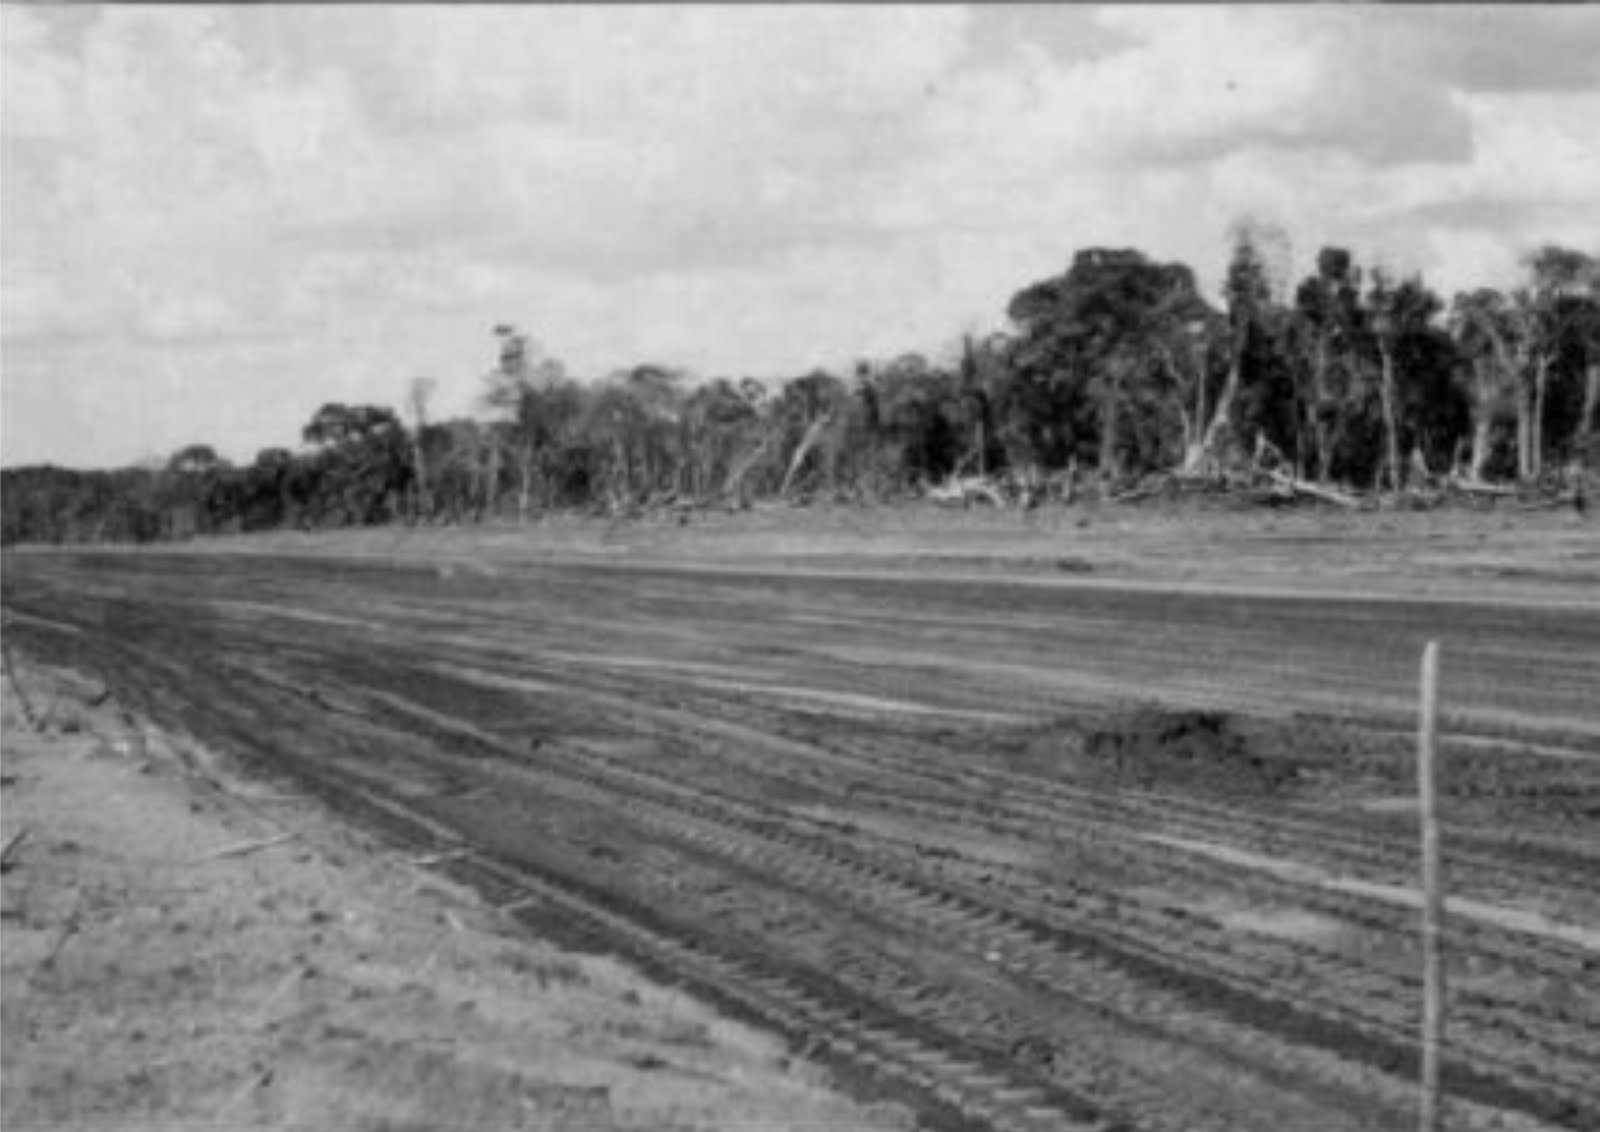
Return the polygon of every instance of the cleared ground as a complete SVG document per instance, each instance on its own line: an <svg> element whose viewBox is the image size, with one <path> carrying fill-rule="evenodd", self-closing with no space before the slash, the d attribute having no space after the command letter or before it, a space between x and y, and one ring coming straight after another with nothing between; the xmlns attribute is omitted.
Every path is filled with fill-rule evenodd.
<svg viewBox="0 0 1600 1132"><path fill-rule="evenodd" d="M24 664L17 676L39 710L30 727L10 686L4 695L5 774L0 809L6 840L20 833L0 879L0 1123L10 1132L210 1132L252 1129L357 1132L535 1128L559 1132L850 1128L883 1132L911 1127L904 1109L850 1104L772 1037L718 1017L680 992L663 989L607 960L559 951L483 905L414 857L395 852L305 800L234 777L206 750L169 740L87 682Z"/></svg>
<svg viewBox="0 0 1600 1132"><path fill-rule="evenodd" d="M790 1038L852 1084L909 1102L933 1126L1168 1129L1401 1128L1413 1125L1417 995L1411 733L1417 653L1429 637L1443 646L1451 1036L1445 1070L1452 1128L1600 1127L1600 626L1594 530L1549 521L1520 535L1488 517L1478 527L1385 529L1397 516L1354 526L1223 524L1188 541L1160 522L1108 536L1104 524L947 532L814 530L808 540L743 529L556 528L532 535L294 538L165 553L25 553L6 558L3 589L11 636L29 652L98 676L130 704L419 847L466 850L448 867L540 931L618 953Z"/></svg>

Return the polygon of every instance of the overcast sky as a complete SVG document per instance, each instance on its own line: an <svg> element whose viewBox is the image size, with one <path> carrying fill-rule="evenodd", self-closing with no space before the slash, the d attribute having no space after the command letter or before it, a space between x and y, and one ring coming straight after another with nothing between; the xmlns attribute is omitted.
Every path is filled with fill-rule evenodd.
<svg viewBox="0 0 1600 1132"><path fill-rule="evenodd" d="M469 411L493 354L491 325L514 320L585 377L644 360L687 366L704 375L778 376L916 348L933 353L965 330L999 325L1008 297L1090 244L1131 245L1189 263L1214 286L1233 222L1246 215L1284 225L1300 271L1324 242L1342 242L1397 269L1420 269L1441 290L1512 280L1522 251L1547 240L1600 249L1600 8L1135 7L426 7L41 8L6 4L3 19L3 453L4 463L121 464L207 440L238 461L265 445L292 444L316 407L327 399L397 404L410 376L438 378L440 412Z"/></svg>

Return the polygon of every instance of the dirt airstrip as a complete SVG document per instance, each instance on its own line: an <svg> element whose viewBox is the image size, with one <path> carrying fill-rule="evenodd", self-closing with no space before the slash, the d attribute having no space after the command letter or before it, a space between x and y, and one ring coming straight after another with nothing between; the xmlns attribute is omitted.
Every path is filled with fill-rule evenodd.
<svg viewBox="0 0 1600 1132"><path fill-rule="evenodd" d="M470 888L531 932L620 957L735 1017L774 1030L842 1086L901 1103L933 1128L1330 1129L1412 1127L1418 1007L1411 690L1421 642L1438 638L1445 654L1444 821L1450 886L1448 1126L1459 1129L1600 1127L1600 620L1594 531L1549 523L1518 543L1497 526L1421 532L1407 558L1394 531L1352 527L1326 552L1308 552L1309 527L1220 526L1195 537L1205 555L1180 560L1175 531L1154 523L1116 538L1058 529L894 533L892 553L851 531L819 530L808 548L739 532L590 529L265 540L142 553L30 552L7 556L3 578L9 640L30 657L77 671L123 706L285 792L300 791Z"/></svg>
<svg viewBox="0 0 1600 1132"><path fill-rule="evenodd" d="M909 1128L912 1114L899 1106L851 1104L780 1044L607 960L558 951L437 872L437 865L352 829L303 797L231 775L210 753L130 718L103 690L69 674L19 663L18 683L36 711L28 721L12 688L5 693L5 782L0 804L7 841L20 833L3 877L0 1031L0 1121L7 1129L150 1130L265 1128L386 1132L472 1128L608 1129Z"/></svg>

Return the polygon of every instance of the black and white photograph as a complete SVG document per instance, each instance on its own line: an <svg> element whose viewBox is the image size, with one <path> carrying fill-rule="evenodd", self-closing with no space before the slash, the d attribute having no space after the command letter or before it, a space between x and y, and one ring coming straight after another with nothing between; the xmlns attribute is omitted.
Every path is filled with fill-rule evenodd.
<svg viewBox="0 0 1600 1132"><path fill-rule="evenodd" d="M21 1132L1589 1132L1600 1130L1600 4L0 3L0 1127Z"/></svg>

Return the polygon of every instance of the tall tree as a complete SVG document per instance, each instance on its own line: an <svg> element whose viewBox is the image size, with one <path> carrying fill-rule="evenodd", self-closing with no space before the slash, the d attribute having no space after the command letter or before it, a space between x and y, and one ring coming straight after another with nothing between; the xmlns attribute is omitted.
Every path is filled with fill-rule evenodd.
<svg viewBox="0 0 1600 1132"><path fill-rule="evenodd" d="M741 452L748 444L759 422L757 411L729 379L718 378L696 388L686 396L681 417L687 462L683 472L683 490L692 497L709 498L726 480Z"/></svg>
<svg viewBox="0 0 1600 1132"><path fill-rule="evenodd" d="M268 529L291 524L294 518L290 485L295 462L293 454L285 447L270 447L258 451L246 474L248 503L244 523L247 530Z"/></svg>
<svg viewBox="0 0 1600 1132"><path fill-rule="evenodd" d="M370 525L396 516L410 484L412 468L404 427L392 409L378 406L329 403L322 406L302 431L302 440L316 448L315 459L319 477L314 510L320 519L338 524Z"/></svg>
<svg viewBox="0 0 1600 1132"><path fill-rule="evenodd" d="M438 384L433 378L419 376L412 379L407 388L406 401L412 420L411 436L415 482L413 519L420 522L429 517L433 511L425 440L428 427L428 405Z"/></svg>
<svg viewBox="0 0 1600 1132"><path fill-rule="evenodd" d="M1138 386L1165 372L1166 344L1210 310L1197 290L1191 269L1181 263L1157 264L1137 250L1097 248L1079 252L1065 274L1033 284L1013 297L1007 311L1023 338L1022 354L1031 362L1076 375L1096 405L1099 435L1095 454L1102 476L1114 477L1121 472L1126 415L1141 399L1134 398Z"/></svg>
<svg viewBox="0 0 1600 1132"><path fill-rule="evenodd" d="M640 365L614 374L592 388L585 406L581 429L589 448L592 484L603 485L613 510L645 501L654 494L675 490L683 451L682 403L686 374L662 365Z"/></svg>
<svg viewBox="0 0 1600 1132"><path fill-rule="evenodd" d="M1193 427L1199 432L1198 443L1187 441L1183 468L1192 472L1215 462L1225 437L1231 433L1238 439L1238 404L1247 376L1260 379L1260 366L1251 363L1272 347L1280 322L1277 293L1281 288L1279 263L1285 253L1286 239L1277 227L1245 220L1233 230L1233 249L1224 280L1226 351L1226 376L1208 420L1204 411L1206 383L1204 369L1195 384L1199 395ZM1186 327L1192 340L1224 329L1214 320L1208 327L1205 312L1197 307Z"/></svg>
<svg viewBox="0 0 1600 1132"><path fill-rule="evenodd" d="M1527 346L1527 367L1519 401L1519 473L1525 478L1537 478L1543 470L1546 447L1546 428L1552 376L1561 371L1562 352L1575 348L1583 354L1581 339L1592 320L1592 309L1600 293L1600 261L1593 255L1554 245L1544 245L1525 258L1526 286L1517 292L1517 305Z"/></svg>
<svg viewBox="0 0 1600 1132"><path fill-rule="evenodd" d="M1518 343L1521 326L1505 294L1490 287L1457 294L1450 311L1450 329L1459 349L1471 408L1471 435L1467 474L1471 482L1482 482L1493 455L1492 445L1495 426L1518 395L1520 352Z"/></svg>
<svg viewBox="0 0 1600 1132"><path fill-rule="evenodd" d="M848 387L836 377L822 370L815 370L787 383L773 409L773 424L793 442L786 446L790 452L786 471L778 490L779 496L788 496L807 464L808 459L822 442L827 431L838 422L851 399ZM833 486L834 467L830 465L822 469L829 486Z"/></svg>
<svg viewBox="0 0 1600 1132"><path fill-rule="evenodd" d="M1297 454L1297 463L1314 466L1316 479L1325 483L1332 478L1363 388L1359 355L1362 327L1360 296L1361 274L1348 250L1327 246L1318 253L1315 273L1302 281L1295 293L1292 331L1294 340L1306 444Z"/></svg>
<svg viewBox="0 0 1600 1132"><path fill-rule="evenodd" d="M1595 437L1600 434L1600 422L1596 419L1600 411L1600 294L1593 291L1584 304L1582 315L1573 321L1573 329L1580 347L1583 374L1581 403L1574 431L1572 450L1574 460L1600 470L1600 445L1595 444Z"/></svg>
<svg viewBox="0 0 1600 1132"><path fill-rule="evenodd" d="M508 414L510 427L507 433L517 475L519 521L526 522L529 516L541 445L549 439L549 424L541 419L542 394L566 380L566 370L560 360L544 353L531 337L510 324L498 324L493 332L498 344L496 365L486 376L486 401L492 407Z"/></svg>
<svg viewBox="0 0 1600 1132"><path fill-rule="evenodd" d="M1382 411L1384 454L1379 476L1387 476L1392 490L1398 492L1403 488L1404 468L1400 453L1399 396L1395 366L1397 343L1403 331L1402 318L1394 286L1382 272L1375 272L1366 300L1371 337L1378 359L1378 391Z"/></svg>
<svg viewBox="0 0 1600 1132"><path fill-rule="evenodd" d="M164 475L157 475L169 537L185 538L214 532L229 519L227 502L220 498L229 464L209 444L195 443L176 451L168 460Z"/></svg>
<svg viewBox="0 0 1600 1132"><path fill-rule="evenodd" d="M969 333L962 337L959 370L960 405L963 424L970 428L971 439L968 457L979 476L988 476L993 462L993 450L996 446L994 427L995 379L999 374L992 354Z"/></svg>

